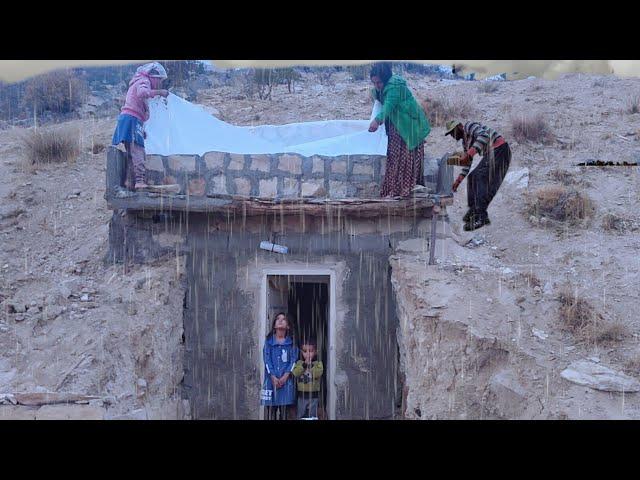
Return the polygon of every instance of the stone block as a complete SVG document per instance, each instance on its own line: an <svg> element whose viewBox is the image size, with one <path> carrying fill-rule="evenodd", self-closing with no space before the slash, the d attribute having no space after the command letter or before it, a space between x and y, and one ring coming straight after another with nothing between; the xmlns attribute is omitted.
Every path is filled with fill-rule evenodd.
<svg viewBox="0 0 640 480"><path fill-rule="evenodd" d="M196 178L189 181L188 186L188 194L192 196L204 196L206 193L206 181L202 178Z"/></svg>
<svg viewBox="0 0 640 480"><path fill-rule="evenodd" d="M282 171L288 172L292 174L302 174L302 158L297 155L285 154L280 157L278 165L278 169Z"/></svg>
<svg viewBox="0 0 640 480"><path fill-rule="evenodd" d="M303 197L322 197L326 196L326 192L324 188L324 180L310 180L302 183L302 187L301 188Z"/></svg>
<svg viewBox="0 0 640 480"><path fill-rule="evenodd" d="M345 160L335 160L331 162L331 172L334 173L339 173L346 174L347 172L347 161Z"/></svg>
<svg viewBox="0 0 640 480"><path fill-rule="evenodd" d="M292 178L285 178L283 182L283 193L282 191L283 196L291 197L295 197L299 196L300 185L300 181Z"/></svg>
<svg viewBox="0 0 640 480"><path fill-rule="evenodd" d="M273 176L273 178L265 180L259 180L259 197L271 198L275 197L277 193L277 178Z"/></svg>
<svg viewBox="0 0 640 480"><path fill-rule="evenodd" d="M320 173L324 174L325 168L325 166L324 159L316 156L312 159L313 163L312 168L312 172L313 174Z"/></svg>
<svg viewBox="0 0 640 480"><path fill-rule="evenodd" d="M368 182L364 183L359 183L355 184L357 192L357 196L363 198L378 198L380 194L380 184L373 182Z"/></svg>
<svg viewBox="0 0 640 480"><path fill-rule="evenodd" d="M234 181L236 189L236 195L250 196L251 192L251 183L249 179L245 178L235 178Z"/></svg>
<svg viewBox="0 0 640 480"><path fill-rule="evenodd" d="M347 198L347 188L348 186L346 182L336 181L329 181L330 197L333 198Z"/></svg>
<svg viewBox="0 0 640 480"><path fill-rule="evenodd" d="M164 167L161 155L147 155L145 159L145 167L147 170L160 172L164 172Z"/></svg>
<svg viewBox="0 0 640 480"><path fill-rule="evenodd" d="M177 179L175 177L171 175L168 175L163 178L163 184L166 185L174 185L178 183Z"/></svg>
<svg viewBox="0 0 640 480"><path fill-rule="evenodd" d="M208 193L219 194L228 194L226 183L226 175L217 175L212 178L211 186L210 184Z"/></svg>
<svg viewBox="0 0 640 480"><path fill-rule="evenodd" d="M353 168L353 172L351 172L355 175L373 175L374 173L373 167L372 165L362 164L355 164Z"/></svg>
<svg viewBox="0 0 640 480"><path fill-rule="evenodd" d="M243 170L244 168L244 164L245 156L240 154L230 154L230 158L231 158L229 165L227 168L230 170Z"/></svg>
<svg viewBox="0 0 640 480"><path fill-rule="evenodd" d="M271 155L252 155L251 160L250 169L265 172L269 172L271 165Z"/></svg>
<svg viewBox="0 0 640 480"><path fill-rule="evenodd" d="M209 152L204 155L204 159L206 164L207 169L221 171L224 167L224 160L225 154L221 152Z"/></svg>
<svg viewBox="0 0 640 480"><path fill-rule="evenodd" d="M168 165L170 169L176 172L195 172L196 168L196 157L191 155L173 155L168 157Z"/></svg>

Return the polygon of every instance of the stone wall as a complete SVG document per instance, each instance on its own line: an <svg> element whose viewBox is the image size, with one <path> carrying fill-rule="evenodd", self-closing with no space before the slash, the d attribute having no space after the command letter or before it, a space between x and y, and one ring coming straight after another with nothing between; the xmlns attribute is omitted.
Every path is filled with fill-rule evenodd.
<svg viewBox="0 0 640 480"><path fill-rule="evenodd" d="M148 155L146 159L147 177L149 183L157 185L166 184L180 184L181 193L196 197L233 195L269 198L329 197L334 198L378 198L386 167L386 156L372 155L362 155L331 157L321 156L304 157L296 154L243 155L220 152L209 152L202 156L194 155L176 155L168 156ZM450 185L452 180L442 180L443 172L451 176L450 168L440 168L441 161L426 155L424 166L424 183L430 193L444 193L439 185ZM115 178L107 178L108 189L122 182L119 178L122 172L112 172ZM124 152L109 146L107 156L124 156Z"/></svg>
<svg viewBox="0 0 640 480"><path fill-rule="evenodd" d="M176 155L165 157L154 155L147 156L146 164L149 181L155 184L179 183L182 187L182 192L193 196L216 195L237 195L272 198L277 197L332 197L337 198L360 197L375 197L379 195L379 187L385 171L386 157L365 155L330 157L321 156L305 157L296 154L244 155L219 152L211 152L202 156L190 155Z"/></svg>
<svg viewBox="0 0 640 480"><path fill-rule="evenodd" d="M180 183L183 192L193 196L216 195L237 195L261 197L326 197L339 198L362 197L378 197L386 166L386 157L362 155L333 157L319 156L305 157L295 154L257 155L242 155L211 151L203 156L187 155L177 155L165 157L149 155L146 162L149 180L155 184ZM438 173L438 160L426 157L424 170L426 186L435 193Z"/></svg>

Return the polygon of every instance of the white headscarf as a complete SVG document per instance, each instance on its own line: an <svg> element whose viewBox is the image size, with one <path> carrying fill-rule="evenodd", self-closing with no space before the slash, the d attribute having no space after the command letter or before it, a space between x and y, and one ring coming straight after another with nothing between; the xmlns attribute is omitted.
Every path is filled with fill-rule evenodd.
<svg viewBox="0 0 640 480"><path fill-rule="evenodd" d="M156 62L151 62L153 63L148 63L139 67L136 71L136 73L143 73L151 77L166 79L167 77L167 73L164 67L160 63Z"/></svg>

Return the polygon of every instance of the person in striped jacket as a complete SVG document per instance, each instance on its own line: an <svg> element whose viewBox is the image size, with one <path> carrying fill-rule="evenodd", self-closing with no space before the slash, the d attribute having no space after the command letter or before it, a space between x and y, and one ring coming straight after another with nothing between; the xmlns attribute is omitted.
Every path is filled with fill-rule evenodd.
<svg viewBox="0 0 640 480"><path fill-rule="evenodd" d="M463 218L465 231L471 231L490 224L488 213L488 207L500 187L509 168L512 154L509 146L501 134L494 130L477 122L468 122L464 124L456 120L447 123L445 136L450 135L457 141L463 140L464 155L459 162L464 168L452 186L455 193L466 176L468 180L467 192L469 209ZM476 154L482 155L482 159L474 170L469 173L473 159Z"/></svg>

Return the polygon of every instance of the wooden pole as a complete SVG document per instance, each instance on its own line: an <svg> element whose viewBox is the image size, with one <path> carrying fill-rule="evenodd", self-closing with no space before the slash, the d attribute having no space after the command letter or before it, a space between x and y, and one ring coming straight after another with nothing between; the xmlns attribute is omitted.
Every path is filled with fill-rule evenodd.
<svg viewBox="0 0 640 480"><path fill-rule="evenodd" d="M437 235L436 236L437 230L437 215L433 215L431 219L431 223L430 246L430 252L429 265L435 265L435 246Z"/></svg>

